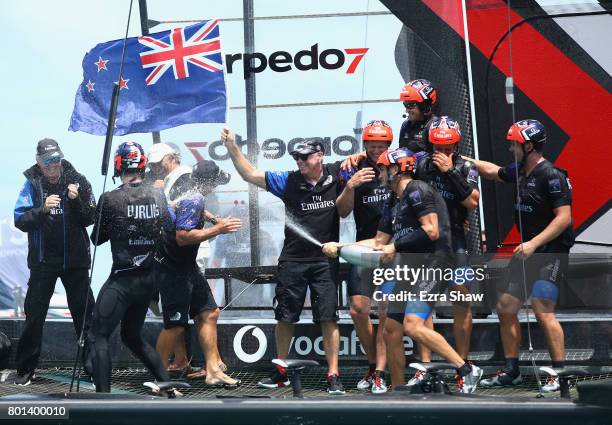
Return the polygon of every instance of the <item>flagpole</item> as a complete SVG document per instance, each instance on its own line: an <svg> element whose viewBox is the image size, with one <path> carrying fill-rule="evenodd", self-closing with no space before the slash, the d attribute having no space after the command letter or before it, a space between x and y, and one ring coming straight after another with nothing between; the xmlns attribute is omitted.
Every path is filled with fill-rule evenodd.
<svg viewBox="0 0 612 425"><path fill-rule="evenodd" d="M128 16L121 58L118 81L114 87L111 99L104 151L102 161L101 172L104 177L102 192L104 194L106 186L110 153L115 126L115 121L117 110L120 91L127 39L129 30L133 0L130 0ZM82 325L77 345L77 353L74 362L69 390L71 394L76 377L77 367L79 370L76 391L79 392L80 386L80 372L79 361L85 345L85 329L87 321L87 316L89 308L89 291L88 291L85 302ZM91 288L92 279L94 270L97 249L101 224L103 196L100 196L100 203L97 207L98 215L96 219L96 232L94 240L94 247L91 266L89 276L88 288Z"/></svg>
<svg viewBox="0 0 612 425"><path fill-rule="evenodd" d="M245 77L246 107L247 139L247 157L252 164L257 168L257 156L258 152L257 139L256 94L255 74L251 71L253 68L249 66L249 73ZM260 264L259 243L258 191L256 185L248 184L249 207L250 244L251 260L251 266L257 266ZM245 55L254 53L254 11L253 0L243 0L244 43L244 49ZM251 62L255 59L251 57Z"/></svg>
<svg viewBox="0 0 612 425"><path fill-rule="evenodd" d="M141 31L142 35L149 35L150 31L148 15L147 3L146 0L139 0L139 7L140 17ZM158 131L153 131L152 133L153 143L160 143L161 139L160 132ZM158 23L152 22L154 27Z"/></svg>

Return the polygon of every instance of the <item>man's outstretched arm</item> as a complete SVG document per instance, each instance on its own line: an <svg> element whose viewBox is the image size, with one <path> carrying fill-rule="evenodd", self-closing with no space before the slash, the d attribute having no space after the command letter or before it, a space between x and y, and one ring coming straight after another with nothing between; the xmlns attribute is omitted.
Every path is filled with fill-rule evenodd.
<svg viewBox="0 0 612 425"><path fill-rule="evenodd" d="M227 149L235 168L242 178L242 179L263 189L266 189L265 172L257 169L248 161L241 151L239 146L235 142L235 134L230 128L223 128L221 135L221 140Z"/></svg>

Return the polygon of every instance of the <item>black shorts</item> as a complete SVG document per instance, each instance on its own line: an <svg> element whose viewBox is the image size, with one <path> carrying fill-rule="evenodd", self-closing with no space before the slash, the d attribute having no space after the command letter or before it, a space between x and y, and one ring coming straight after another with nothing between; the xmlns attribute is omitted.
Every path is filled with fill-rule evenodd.
<svg viewBox="0 0 612 425"><path fill-rule="evenodd" d="M338 261L305 262L281 261L278 266L278 281L275 293L274 301L275 319L279 321L294 323L298 322L305 300L307 290L309 287L313 314L313 320L316 324L321 321L338 321L337 309L338 301L337 281Z"/></svg>
<svg viewBox="0 0 612 425"><path fill-rule="evenodd" d="M349 273L347 281L347 290L349 297L360 295L371 298L375 288L373 281L373 269L358 266L351 264L349 267Z"/></svg>
<svg viewBox="0 0 612 425"><path fill-rule="evenodd" d="M524 261L526 292L533 298L546 299L556 303L558 299L561 285L564 281L567 275L569 255L567 249L566 252L536 252ZM523 270L522 261L517 258L512 258L508 267L508 276L507 283L502 292L509 294L522 301L526 301L525 290L523 286ZM557 251L563 251L563 248L558 248Z"/></svg>
<svg viewBox="0 0 612 425"><path fill-rule="evenodd" d="M157 277L159 284L161 298L164 327L166 329L179 326L187 326L189 318L196 318L202 311L214 310L218 307L215 301L209 285L206 279L197 266L195 265L185 269L176 269L171 266L160 264L157 268Z"/></svg>

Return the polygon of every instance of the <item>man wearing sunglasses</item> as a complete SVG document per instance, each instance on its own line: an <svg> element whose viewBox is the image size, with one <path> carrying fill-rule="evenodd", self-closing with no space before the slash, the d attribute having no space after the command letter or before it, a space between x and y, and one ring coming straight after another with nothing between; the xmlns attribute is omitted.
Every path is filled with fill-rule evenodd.
<svg viewBox="0 0 612 425"><path fill-rule="evenodd" d="M52 139L43 139L37 144L36 164L24 172L26 181L21 191L14 210L14 221L17 228L28 233L28 264L30 275L24 307L26 319L16 352L17 374L14 384L26 386L33 380L41 350L43 326L57 279L61 278L66 291L67 301L77 335L79 336L84 319L89 324L91 315L84 317L85 300L88 295L93 306L93 294L89 287L88 270L90 266L90 250L89 239L85 229L94 222L96 204L90 183L66 160L57 142Z"/></svg>
<svg viewBox="0 0 612 425"><path fill-rule="evenodd" d="M288 356L293 330L303 308L307 290L310 289L313 317L313 321L321 325L324 348L328 364L328 394L345 394L339 378L338 364L339 338L337 303L337 260L330 260L321 252L321 247L313 242L324 243L339 240L339 216L336 206L336 200L341 192L338 165L323 164L324 148L320 141L310 140L297 144L290 154L296 161L299 170L274 172L258 170L246 159L235 142L234 133L227 128L222 131L221 138L237 171L245 181L267 190L282 200L285 206L285 237L278 268L278 280L274 302L275 309L277 358L285 360ZM285 368L277 365L271 376L260 381L259 386L267 388L280 388L290 384ZM312 236L313 241L307 240L304 235Z"/></svg>
<svg viewBox="0 0 612 425"><path fill-rule="evenodd" d="M399 144L400 148L406 148L416 153L422 151L432 152L432 147L429 141L429 128L430 124L436 117L433 112L433 108L437 102L437 91L430 81L423 79L419 79L408 82L403 88L400 93L400 99L403 103L405 110L405 120L402 124L399 135Z"/></svg>

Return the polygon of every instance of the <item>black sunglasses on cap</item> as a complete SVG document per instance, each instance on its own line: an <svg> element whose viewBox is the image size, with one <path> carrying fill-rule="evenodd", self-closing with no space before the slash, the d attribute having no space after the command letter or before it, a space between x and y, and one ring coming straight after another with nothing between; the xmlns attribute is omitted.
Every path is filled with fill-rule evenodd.
<svg viewBox="0 0 612 425"><path fill-rule="evenodd" d="M291 155L295 161L298 161L300 158L302 161L306 161L313 152L305 154L297 153L292 153Z"/></svg>

